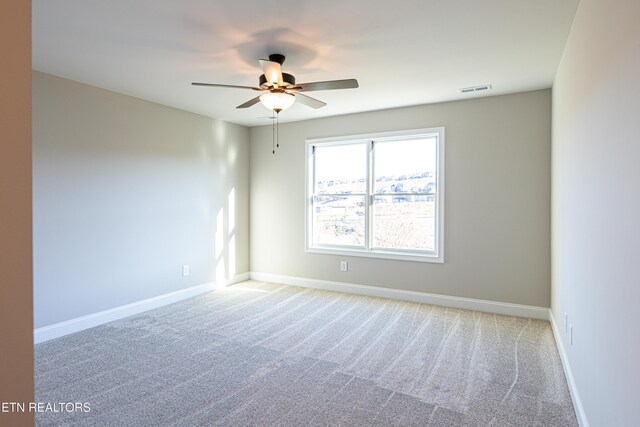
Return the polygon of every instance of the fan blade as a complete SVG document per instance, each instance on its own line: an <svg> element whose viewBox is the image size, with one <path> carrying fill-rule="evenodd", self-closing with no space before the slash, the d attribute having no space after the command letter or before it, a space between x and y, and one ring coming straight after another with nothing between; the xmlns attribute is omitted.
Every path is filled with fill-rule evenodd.
<svg viewBox="0 0 640 427"><path fill-rule="evenodd" d="M234 85L218 84L208 83L192 82L191 84L194 86L216 87L228 88L247 89L255 90L259 91L263 91L264 89L257 87L246 86Z"/></svg>
<svg viewBox="0 0 640 427"><path fill-rule="evenodd" d="M259 61L261 65L267 82L279 86L283 86L283 80L282 75L281 64L270 60L260 59Z"/></svg>
<svg viewBox="0 0 640 427"><path fill-rule="evenodd" d="M343 80L339 80L316 82L297 84L293 89L297 89L300 91L309 91L328 90L341 89L358 88L359 86L357 79L345 79Z"/></svg>
<svg viewBox="0 0 640 427"><path fill-rule="evenodd" d="M311 97L304 95L300 93L295 93L294 95L299 102L315 109L317 109L323 107L327 105L326 103Z"/></svg>
<svg viewBox="0 0 640 427"><path fill-rule="evenodd" d="M260 102L260 96L256 96L258 97L253 98L246 102L236 107L238 109L247 108L252 106Z"/></svg>

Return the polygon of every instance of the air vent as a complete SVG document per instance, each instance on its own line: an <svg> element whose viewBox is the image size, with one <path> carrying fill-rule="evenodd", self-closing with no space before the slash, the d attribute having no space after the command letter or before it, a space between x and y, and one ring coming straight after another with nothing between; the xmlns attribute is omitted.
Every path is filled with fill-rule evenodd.
<svg viewBox="0 0 640 427"><path fill-rule="evenodd" d="M478 92L492 89L492 85L482 85L480 86L476 86L464 88L461 88L460 91L462 93Z"/></svg>

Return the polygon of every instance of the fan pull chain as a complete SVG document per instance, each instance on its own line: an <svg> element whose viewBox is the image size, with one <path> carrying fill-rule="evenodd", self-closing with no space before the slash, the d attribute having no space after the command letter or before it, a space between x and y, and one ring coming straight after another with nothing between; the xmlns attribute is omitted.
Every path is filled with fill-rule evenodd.
<svg viewBox="0 0 640 427"><path fill-rule="evenodd" d="M272 153L275 154L275 148L279 148L279 114L281 110L277 108L273 109L272 122Z"/></svg>

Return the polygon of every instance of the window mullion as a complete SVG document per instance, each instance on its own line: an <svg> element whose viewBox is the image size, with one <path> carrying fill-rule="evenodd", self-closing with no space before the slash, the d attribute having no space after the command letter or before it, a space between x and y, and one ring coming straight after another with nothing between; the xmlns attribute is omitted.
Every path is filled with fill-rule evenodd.
<svg viewBox="0 0 640 427"><path fill-rule="evenodd" d="M311 180L312 178L311 186L310 197L307 201L309 211L308 218L312 226L307 230L308 236L309 241L315 244L314 238L315 222L316 221L314 207L314 202L317 190L316 187L316 147L317 146L313 145L311 150L312 158L312 169Z"/></svg>
<svg viewBox="0 0 640 427"><path fill-rule="evenodd" d="M316 187L316 153L315 155L316 148L314 145L312 148L312 160L313 164L312 169L312 186L311 184L312 190L312 197L315 196L316 192L317 192Z"/></svg>
<svg viewBox="0 0 640 427"><path fill-rule="evenodd" d="M372 194L374 190L373 179L374 172L373 155L373 141L368 141L367 158L367 174L366 197L365 204L366 208L365 217L365 246L367 250L371 250L373 234L373 222L372 218L373 201Z"/></svg>

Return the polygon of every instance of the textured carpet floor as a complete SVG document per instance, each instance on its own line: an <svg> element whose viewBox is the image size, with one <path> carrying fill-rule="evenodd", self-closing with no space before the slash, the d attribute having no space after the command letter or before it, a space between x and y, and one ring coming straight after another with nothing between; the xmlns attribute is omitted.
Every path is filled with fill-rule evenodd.
<svg viewBox="0 0 640 427"><path fill-rule="evenodd" d="M41 413L36 416L36 425L174 426L221 425L235 426L252 425L313 426L317 425L514 426L578 426L549 322L250 281L35 346L36 402L90 402L90 413Z"/></svg>

